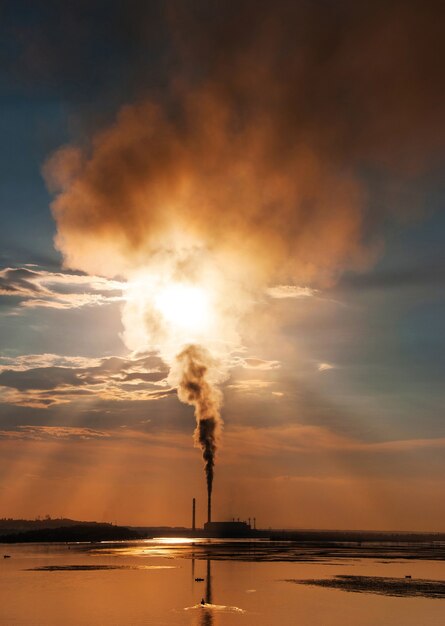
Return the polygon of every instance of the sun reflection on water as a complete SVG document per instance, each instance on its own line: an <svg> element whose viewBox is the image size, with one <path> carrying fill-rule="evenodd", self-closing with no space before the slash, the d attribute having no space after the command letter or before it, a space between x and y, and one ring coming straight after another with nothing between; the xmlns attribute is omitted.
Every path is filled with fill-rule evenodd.
<svg viewBox="0 0 445 626"><path fill-rule="evenodd" d="M148 540L155 542L153 543L171 544L175 545L180 544L188 544L201 543L207 540L206 539L198 538L174 537L161 537L153 540Z"/></svg>
<svg viewBox="0 0 445 626"><path fill-rule="evenodd" d="M100 549L100 553L104 554L105 552L116 555L138 557L151 557L176 558L178 553L188 552L189 546L201 545L209 543L209 539L203 538L175 537L158 537L151 539L140 540L134 543L129 542L124 545L120 542L102 542L105 544Z"/></svg>

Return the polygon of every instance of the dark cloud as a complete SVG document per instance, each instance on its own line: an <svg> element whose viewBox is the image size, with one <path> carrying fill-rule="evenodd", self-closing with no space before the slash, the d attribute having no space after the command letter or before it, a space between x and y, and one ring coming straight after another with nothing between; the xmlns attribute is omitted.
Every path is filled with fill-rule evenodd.
<svg viewBox="0 0 445 626"><path fill-rule="evenodd" d="M98 277L88 276L66 272L56 272L45 270L37 266L31 265L27 267L7 267L0 270L0 297L10 297L12 306L19 304L23 307L33 308L38 307L61 309L79 308L85 306L101 305L121 301L123 284Z"/></svg>
<svg viewBox="0 0 445 626"><path fill-rule="evenodd" d="M6 370L0 373L0 386L11 387L20 391L33 390L31 389L45 390L54 389L63 385L78 386L86 383L79 378L79 374L72 370L66 368L48 367L28 370L19 372Z"/></svg>
<svg viewBox="0 0 445 626"><path fill-rule="evenodd" d="M174 62L164 69L166 79L162 89L155 89L145 55L135 55L139 87L127 106L121 109L115 122L105 129L98 123L90 141L58 151L44 168L51 188L59 194L52 206L58 228L57 244L70 267L113 275L144 263L161 245L170 250L169 228L180 229L195 242L217 253L230 253L244 267L253 266L265 282L293 279L298 283L329 284L345 269L362 269L374 261L382 215L403 213L393 189L390 206L369 204L365 171L387 169L401 180L417 176L437 162L444 152L445 132L442 117L444 94L441 59L445 56L445 42L439 25L445 9L440 3L414 0L390 2L352 2L242 0L237 3L175 1L163 4L164 33ZM133 20L142 16L131 2L126 13Z"/></svg>
<svg viewBox="0 0 445 626"><path fill-rule="evenodd" d="M430 264L418 265L414 265L402 268L398 268L381 270L375 270L369 273L358 275L344 275L340 281L337 288L342 289L364 290L383 289L414 288L435 286L440 287L445 284L445 259Z"/></svg>
<svg viewBox="0 0 445 626"><path fill-rule="evenodd" d="M5 293L17 294L21 294L24 292L31 292L31 294L36 294L40 291L38 286L33 283L33 279L37 278L37 272L23 268L7 268L0 274L0 290Z"/></svg>
<svg viewBox="0 0 445 626"><path fill-rule="evenodd" d="M46 97L50 94L78 104L89 101L93 92L105 107L106 100L116 103L125 92L127 97L134 90L141 72L141 64L145 66L147 80L155 82L159 80L159 66L164 54L165 37L163 31L162 3L155 0L148 2L130 0L124 3L117 0L69 0L63 4L55 0L36 0L30 4L27 0L6 0L2 5L2 26L5 44L2 48L1 57L9 86L32 96Z"/></svg>
<svg viewBox="0 0 445 626"><path fill-rule="evenodd" d="M28 247L19 245L15 242L8 241L3 241L3 246L8 248L7 250L3 249L0 253L0 267L7 268L15 267L21 264L39 267L48 271L57 272L61 270L61 264L59 255L53 248L44 252L31 250Z"/></svg>
<svg viewBox="0 0 445 626"><path fill-rule="evenodd" d="M15 367L4 365L0 374L0 387L13 389L5 398L13 404L22 404L36 407L78 400L82 396L94 396L98 398L116 400L161 399L170 393L170 389L166 382L167 368L157 355L149 355L135 359L112 357L100 360L76 358L70 364L67 358L63 366L52 365L33 367L33 362L40 359L31 355L15 361ZM41 355L41 363L58 361L57 355ZM13 364L15 359L9 359Z"/></svg>

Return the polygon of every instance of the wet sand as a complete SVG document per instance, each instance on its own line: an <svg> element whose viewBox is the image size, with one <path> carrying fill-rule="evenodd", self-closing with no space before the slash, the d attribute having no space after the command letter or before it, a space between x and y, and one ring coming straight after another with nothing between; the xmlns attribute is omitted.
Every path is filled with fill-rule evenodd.
<svg viewBox="0 0 445 626"><path fill-rule="evenodd" d="M445 599L445 582L436 580L366 576L338 575L333 578L327 579L306 579L304 580L292 579L285 580L288 582L305 585L337 589L349 592L378 594L380 595L402 597L421 597L428 598Z"/></svg>
<svg viewBox="0 0 445 626"><path fill-rule="evenodd" d="M140 570L163 569L174 569L176 566L163 566L159 565L155 566L145 565L59 565L51 565L49 566L40 566L31 568L27 568L23 571L37 571L48 572L71 571L95 571L118 570Z"/></svg>

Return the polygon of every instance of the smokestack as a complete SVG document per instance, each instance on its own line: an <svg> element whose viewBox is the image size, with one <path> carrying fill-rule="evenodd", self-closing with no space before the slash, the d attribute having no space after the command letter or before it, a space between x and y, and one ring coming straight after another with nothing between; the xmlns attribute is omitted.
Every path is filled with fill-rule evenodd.
<svg viewBox="0 0 445 626"><path fill-rule="evenodd" d="M211 492L212 491L208 490L208 518L207 520L210 524L211 520Z"/></svg>
<svg viewBox="0 0 445 626"><path fill-rule="evenodd" d="M196 519L196 502L195 498L193 498L192 503L192 530L195 531L196 527L195 523Z"/></svg>

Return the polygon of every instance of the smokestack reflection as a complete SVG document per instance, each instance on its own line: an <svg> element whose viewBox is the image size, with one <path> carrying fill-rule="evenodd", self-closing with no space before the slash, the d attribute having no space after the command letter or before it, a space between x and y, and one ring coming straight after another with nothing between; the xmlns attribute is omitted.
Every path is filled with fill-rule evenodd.
<svg viewBox="0 0 445 626"><path fill-rule="evenodd" d="M214 626L214 616L212 610L207 608L203 607L200 614L200 618L198 626Z"/></svg>
<svg viewBox="0 0 445 626"><path fill-rule="evenodd" d="M211 560L207 558L207 565L206 586L206 603L208 604L212 604L212 591L211 570Z"/></svg>
<svg viewBox="0 0 445 626"><path fill-rule="evenodd" d="M206 604L212 604L212 589L211 566L211 560L207 558L206 588L205 600ZM199 626L214 626L214 617L212 609L203 606L201 612Z"/></svg>

